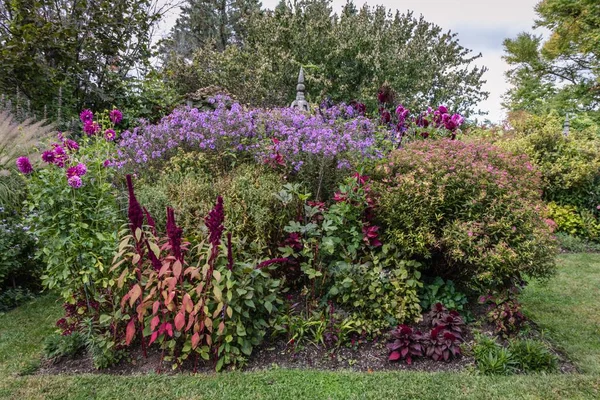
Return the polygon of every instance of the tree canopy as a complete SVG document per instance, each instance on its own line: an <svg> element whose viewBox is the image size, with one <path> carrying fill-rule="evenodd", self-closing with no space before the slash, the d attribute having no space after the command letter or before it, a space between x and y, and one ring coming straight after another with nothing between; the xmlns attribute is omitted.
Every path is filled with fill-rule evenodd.
<svg viewBox="0 0 600 400"><path fill-rule="evenodd" d="M505 106L510 110L524 110L535 113L545 113L553 109L563 113L571 112L588 113L595 121L600 121L600 65L598 58L600 51L600 3L596 0L544 0L537 3L536 10L538 17L535 27L542 27L551 31L547 39L540 35L524 32L513 38L504 40L505 59L513 67L507 74L508 80L513 86L505 96Z"/></svg>
<svg viewBox="0 0 600 400"><path fill-rule="evenodd" d="M484 68L473 65L480 56L461 46L455 33L445 32L439 27L411 13L392 12L381 6L357 8L352 1L348 2L339 15L333 13L330 0L281 1L274 11L251 12L243 24L245 34L236 36L236 40L227 40L211 37L191 53L183 51L168 58L165 71L176 83L182 94L213 85L222 86L242 101L257 106L285 106L294 98L296 78L301 65L306 71L308 98L315 102L326 96L341 102L359 99L375 106L377 90L386 82L397 94L397 100L414 109L432 105L445 104L467 115L475 111L478 103L489 95L482 89ZM179 24L192 22L189 12L181 16ZM195 28L189 25L189 32L203 32L200 24ZM178 37L175 31L170 39L176 42Z"/></svg>

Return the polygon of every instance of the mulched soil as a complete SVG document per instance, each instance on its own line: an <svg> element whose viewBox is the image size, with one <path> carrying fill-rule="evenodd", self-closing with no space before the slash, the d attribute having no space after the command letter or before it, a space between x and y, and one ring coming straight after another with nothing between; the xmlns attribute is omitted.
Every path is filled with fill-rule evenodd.
<svg viewBox="0 0 600 400"><path fill-rule="evenodd" d="M362 343L352 348L343 346L333 351L307 343L301 348L295 348L280 339L267 342L255 349L243 370L248 371L257 371L274 368L297 369L311 369L335 371L348 370L369 372L376 371L425 371L429 372L450 371L457 372L474 367L474 358L468 355L463 355L448 362L438 362L425 358L414 359L412 364L408 365L404 362L388 362L385 337L377 340ZM57 362L43 361L37 374L76 374L87 373L123 375L158 373L169 374L194 371L193 362L184 365L181 370L173 370L170 363L161 362L161 353L157 350L150 351L148 357L144 357L139 349L131 353L128 359L108 369L99 371L94 368L90 357L86 353L72 359L62 359ZM465 345L470 345L473 341L473 330L492 335L493 327L481 318L483 310L479 305L469 310L475 321L468 324L464 333ZM559 357L559 370L563 373L578 373L576 366L559 350L552 348L553 352ZM526 337L544 340L535 324L529 321L524 332ZM214 364L201 361L196 368L199 373L214 373ZM418 330L427 331L429 325L426 319L415 326Z"/></svg>

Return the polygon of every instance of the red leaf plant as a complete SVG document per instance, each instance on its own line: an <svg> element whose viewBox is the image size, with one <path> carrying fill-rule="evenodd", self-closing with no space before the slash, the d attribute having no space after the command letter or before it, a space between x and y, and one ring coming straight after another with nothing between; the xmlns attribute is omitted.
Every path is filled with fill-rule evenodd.
<svg viewBox="0 0 600 400"><path fill-rule="evenodd" d="M208 229L208 243L202 243L194 247L196 252L191 251L189 242L183 241L183 231L176 223L174 209L167 208L166 234L160 238L156 233L156 227L149 213L140 206L136 199L131 179L128 175L130 228L132 233L122 239L112 270L121 271L116 286L124 291L120 301L122 313L130 316L126 331L126 345L132 345L137 331L144 351L147 345L158 344L162 350L162 360L171 359L177 367L193 355L195 370L200 356L206 360L212 359L217 369L240 358L242 353L248 354L252 345L259 340L249 334L251 327L235 325L241 314L247 316L250 308L260 318L260 311L253 303L249 306L235 294L237 286L244 289L239 280L254 274L242 283L249 284L270 277L262 270L236 270L233 256L231 235L227 235L226 254L219 258L220 245L224 229L223 199L219 197L214 207L204 221ZM234 336L236 343L225 342L225 336ZM269 313L274 309L275 297L266 309ZM265 267L280 260L272 260L258 265ZM149 226L143 225L144 213ZM268 289L279 289L274 285Z"/></svg>

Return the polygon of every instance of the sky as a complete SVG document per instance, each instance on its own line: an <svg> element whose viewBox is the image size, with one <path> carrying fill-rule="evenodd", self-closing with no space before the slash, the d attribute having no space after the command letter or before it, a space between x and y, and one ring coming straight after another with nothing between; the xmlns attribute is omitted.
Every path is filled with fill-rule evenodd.
<svg viewBox="0 0 600 400"><path fill-rule="evenodd" d="M501 98L508 88L504 74L508 69L508 65L502 60L503 50L502 42L505 38L514 37L521 31L531 31L535 18L534 7L540 0L373 0L353 0L359 9L366 3L371 6L383 5L390 9L404 11L411 10L417 18L421 13L426 20L458 34L459 43L464 47L482 55L475 63L479 65L485 65L489 69L482 78L487 81L483 87L490 92L489 98L479 105L480 109L489 113L486 117L494 122L500 122L506 117L501 105ZM176 21L177 13L176 9L166 17L164 28L168 28ZM280 0L262 0L263 7L272 9L278 4ZM335 13L340 10L347 0L334 0L333 5Z"/></svg>

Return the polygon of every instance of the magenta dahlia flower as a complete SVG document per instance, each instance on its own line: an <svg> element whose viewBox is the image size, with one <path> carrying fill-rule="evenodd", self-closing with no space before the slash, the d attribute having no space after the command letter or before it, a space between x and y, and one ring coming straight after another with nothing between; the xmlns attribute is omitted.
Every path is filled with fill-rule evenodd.
<svg viewBox="0 0 600 400"><path fill-rule="evenodd" d="M87 109L84 109L80 114L80 118L81 122L85 124L93 121L94 116L91 110Z"/></svg>
<svg viewBox="0 0 600 400"><path fill-rule="evenodd" d="M110 111L109 116L110 119L115 125L118 124L122 121L123 117L123 115L121 111L117 109L114 109Z"/></svg>
<svg viewBox="0 0 600 400"><path fill-rule="evenodd" d="M55 155L53 151L49 150L47 150L43 152L41 157L43 161L50 164L54 163L55 159Z"/></svg>
<svg viewBox="0 0 600 400"><path fill-rule="evenodd" d="M68 178L68 185L74 188L78 188L82 186L82 181L80 177L76 175L74 175Z"/></svg>
<svg viewBox="0 0 600 400"><path fill-rule="evenodd" d="M116 134L114 130L112 129L107 129L104 134L106 140L109 141L114 141L115 137L116 139Z"/></svg>
<svg viewBox="0 0 600 400"><path fill-rule="evenodd" d="M24 174L29 174L33 172L33 168L30 161L28 157L18 157L16 161L16 165L20 172Z"/></svg>
<svg viewBox="0 0 600 400"><path fill-rule="evenodd" d="M100 127L97 122L87 121L84 125L83 129L85 133L89 136L92 136L96 134L100 129Z"/></svg>

